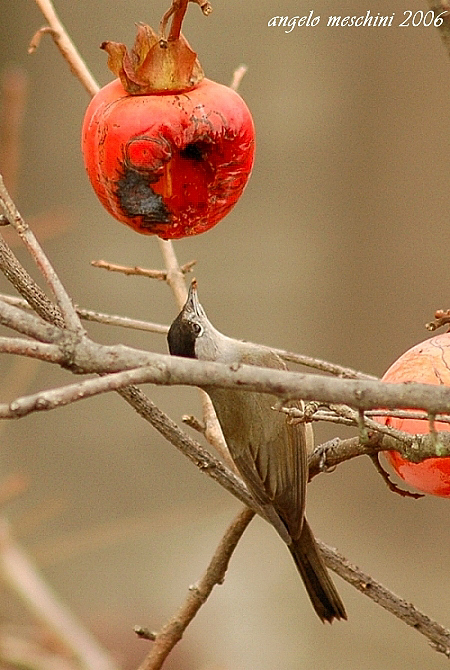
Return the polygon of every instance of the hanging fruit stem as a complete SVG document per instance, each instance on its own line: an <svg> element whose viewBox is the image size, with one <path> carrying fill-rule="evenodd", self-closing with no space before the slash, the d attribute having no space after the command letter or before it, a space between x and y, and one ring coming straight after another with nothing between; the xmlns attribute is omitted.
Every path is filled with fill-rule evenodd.
<svg viewBox="0 0 450 670"><path fill-rule="evenodd" d="M169 19L173 17L170 31L166 41L174 41L179 39L183 20L186 13L189 2L194 2L200 6L203 13L206 16L210 14L212 10L212 8L209 2L204 0L172 0L172 5L164 14L160 23L160 31L161 37L164 37Z"/></svg>
<svg viewBox="0 0 450 670"><path fill-rule="evenodd" d="M173 17L170 31L167 40L172 41L179 39L183 20L186 13L189 0L173 0L172 5L165 13L160 24L160 32L163 38L165 34L167 25L169 18Z"/></svg>

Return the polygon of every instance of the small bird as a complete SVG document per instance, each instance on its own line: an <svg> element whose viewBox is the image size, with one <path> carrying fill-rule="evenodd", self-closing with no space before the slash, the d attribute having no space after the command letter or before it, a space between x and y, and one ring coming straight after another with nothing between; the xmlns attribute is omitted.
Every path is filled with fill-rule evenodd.
<svg viewBox="0 0 450 670"><path fill-rule="evenodd" d="M273 409L278 401L277 397L270 394L205 386L205 390L211 398L232 459L253 497L288 546L315 610L322 622L348 618L344 606L327 570L305 515L306 489L308 477L307 450L307 431L303 423L293 424L286 415ZM184 308L173 322L168 333L169 350L172 355L218 362L234 366L243 364L285 370L286 366L278 355L269 348L230 338L220 333L210 322L198 299L196 281L192 280ZM291 406L300 406L300 402L290 402Z"/></svg>

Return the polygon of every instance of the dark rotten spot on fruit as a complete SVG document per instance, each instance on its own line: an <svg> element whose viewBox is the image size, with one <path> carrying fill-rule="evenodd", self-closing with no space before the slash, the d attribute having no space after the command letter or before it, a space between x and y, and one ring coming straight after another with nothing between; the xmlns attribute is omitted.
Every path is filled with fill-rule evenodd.
<svg viewBox="0 0 450 670"><path fill-rule="evenodd" d="M121 208L128 218L142 217L142 228L146 228L150 229L156 224L170 224L171 220L171 215L169 210L166 206L161 195L154 192L150 184L149 174L139 172L129 167L125 167L122 177L118 180L116 192Z"/></svg>
<svg viewBox="0 0 450 670"><path fill-rule="evenodd" d="M194 160L192 161L198 162L202 161L204 157L204 150L200 142L194 142L189 144L185 148L180 151L180 156L185 159L190 160Z"/></svg>

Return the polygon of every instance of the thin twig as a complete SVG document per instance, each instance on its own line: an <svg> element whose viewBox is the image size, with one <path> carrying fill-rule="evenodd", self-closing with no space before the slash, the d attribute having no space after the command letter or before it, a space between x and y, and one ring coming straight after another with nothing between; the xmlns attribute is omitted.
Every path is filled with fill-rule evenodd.
<svg viewBox="0 0 450 670"><path fill-rule="evenodd" d="M90 262L92 266L100 269L104 269L110 272L117 272L129 276L142 276L148 278L160 280L166 280L167 272L160 270L154 270L136 266L125 266L102 260L94 260Z"/></svg>
<svg viewBox="0 0 450 670"><path fill-rule="evenodd" d="M199 393L202 406L203 419L205 427L204 434L206 439L217 451L228 464L234 469L235 467L230 456L225 440L212 403L207 393L199 388ZM181 309L186 301L187 297L187 291L184 274L178 262L173 245L171 241L158 239L161 252L165 263L167 274L166 280L172 291L179 309Z"/></svg>
<svg viewBox="0 0 450 670"><path fill-rule="evenodd" d="M172 242L169 240L158 239L159 246L165 263L167 273L166 280L171 289L174 294L178 308L181 310L187 298L187 290L183 273L178 263Z"/></svg>
<svg viewBox="0 0 450 670"><path fill-rule="evenodd" d="M223 582L231 557L239 541L248 525L254 516L253 511L246 507L241 510L225 532L205 572L198 582L190 587L185 601L178 611L162 628L156 635L151 650L143 663L139 666L139 670L159 670L172 649L182 637L186 629L197 613L202 605L206 602L214 587Z"/></svg>
<svg viewBox="0 0 450 670"><path fill-rule="evenodd" d="M191 428L204 435L205 427L203 422L193 415L183 415L182 418L183 423Z"/></svg>
<svg viewBox="0 0 450 670"><path fill-rule="evenodd" d="M407 602L389 590L370 576L363 572L335 550L318 541L328 566L360 592L422 634L427 637L437 651L450 657L450 631L431 619L411 604Z"/></svg>
<svg viewBox="0 0 450 670"><path fill-rule="evenodd" d="M412 434L406 433L386 424L375 421L367 417L367 412L360 413L349 407L342 404L336 405L330 405L328 410L323 410L307 411L309 406L317 407L317 403L307 403L303 409L296 407L286 407L282 406L279 410L293 418L305 423L313 421L325 421L358 428L361 433L367 429L384 434L403 441L411 445L415 442L416 437ZM427 418L427 413L411 413L412 414L418 414L421 418ZM409 419L409 414L407 411L402 414ZM377 413L383 415L383 410ZM396 413L392 411L392 416Z"/></svg>
<svg viewBox="0 0 450 670"><path fill-rule="evenodd" d="M108 314L94 310L87 309L75 306L77 312L81 319L106 325L110 325L130 329L167 335L169 328L167 325L150 322L117 315ZM28 302L18 297L0 293L0 301L27 310L31 308ZM0 265L1 263L1 243L0 245Z"/></svg>
<svg viewBox="0 0 450 670"><path fill-rule="evenodd" d="M434 331L444 326L448 326L450 323L450 310L445 310L439 309L441 310L436 310L435 315L435 320L426 324L425 326L428 331Z"/></svg>
<svg viewBox="0 0 450 670"><path fill-rule="evenodd" d="M68 63L72 72L80 81L88 93L92 96L98 92L99 87L69 36L63 25L59 19L50 0L35 0L38 6L48 22L51 29L49 33L51 35L64 58ZM35 35L30 46L31 54L35 49L39 42ZM42 33L42 29L37 32Z"/></svg>
<svg viewBox="0 0 450 670"><path fill-rule="evenodd" d="M113 272L117 272L129 276L140 276L163 281L167 281L168 274L166 270L157 270L145 268L138 266L125 266L102 260L93 260L90 264L94 267L107 270ZM196 263L196 260L192 260L179 267L183 275L191 271Z"/></svg>
<svg viewBox="0 0 450 670"><path fill-rule="evenodd" d="M80 317L85 320L102 324L116 326L129 329L160 334L167 335L169 328L167 325L124 317L117 315L107 314L93 310L84 309L76 306L76 310Z"/></svg>
<svg viewBox="0 0 450 670"><path fill-rule="evenodd" d="M6 216L19 235L43 276L52 290L62 314L66 327L71 330L81 335L85 334L70 298L43 250L28 225L24 220L17 209L4 184L2 176L0 174L0 204L3 208Z"/></svg>
<svg viewBox="0 0 450 670"><path fill-rule="evenodd" d="M358 371L348 367L342 366L319 359L308 356L290 352L283 349L269 347L287 362L292 362L323 371L337 377L352 379L376 380L378 377Z"/></svg>
<svg viewBox="0 0 450 670"><path fill-rule="evenodd" d="M380 461L380 457L379 453L369 455L370 458L375 468L390 491L402 497L409 497L415 499L419 499L426 496L423 494L409 491L400 487L392 481L390 474L385 470Z"/></svg>

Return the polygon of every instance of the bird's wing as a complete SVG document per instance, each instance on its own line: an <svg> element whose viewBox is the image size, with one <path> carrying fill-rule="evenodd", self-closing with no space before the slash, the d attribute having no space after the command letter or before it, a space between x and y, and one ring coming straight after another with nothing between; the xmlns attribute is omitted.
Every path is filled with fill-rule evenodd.
<svg viewBox="0 0 450 670"><path fill-rule="evenodd" d="M285 414L273 408L279 400L276 396L245 391L236 391L213 389L209 391L233 459L244 480L259 504L267 509L273 507L292 538L297 539L301 532L305 506L307 476L307 462L305 428L304 424L293 424ZM272 368L285 369L283 361L274 353L269 358L265 357L265 365ZM227 403L221 402L221 393L227 393ZM248 363L244 356L241 363Z"/></svg>

